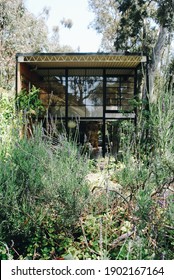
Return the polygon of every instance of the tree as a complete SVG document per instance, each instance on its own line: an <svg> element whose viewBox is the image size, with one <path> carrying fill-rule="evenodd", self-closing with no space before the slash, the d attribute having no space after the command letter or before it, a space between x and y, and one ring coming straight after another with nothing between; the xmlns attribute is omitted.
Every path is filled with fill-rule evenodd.
<svg viewBox="0 0 174 280"><path fill-rule="evenodd" d="M51 52L55 53L58 52L73 52L73 51L72 47L71 47L67 45L60 45L59 38L59 26L57 25L55 26L53 26L52 31L52 35L50 39L49 40L48 51ZM66 28L69 28L70 30L71 27L66 26ZM68 26L68 23L67 24Z"/></svg>
<svg viewBox="0 0 174 280"><path fill-rule="evenodd" d="M36 19L33 14L29 13L25 8L23 0L0 0L0 12L1 10L0 19L0 61L1 65L0 82L1 86L5 88L10 88L13 86L15 73L14 69L15 63L15 54L18 52L36 52L45 50L47 47L47 28L43 17Z"/></svg>
<svg viewBox="0 0 174 280"><path fill-rule="evenodd" d="M115 35L116 34L119 22L120 16L118 9L118 3L114 0L88 0L89 7L92 12L94 12L95 16L95 17L92 23L91 21L90 27L95 28L98 33L102 34L101 51L114 51L115 49L114 45Z"/></svg>
<svg viewBox="0 0 174 280"><path fill-rule="evenodd" d="M54 26L52 30L52 36L49 36L46 21L49 16L49 8L45 7L37 17L26 9L24 0L0 0L0 62L1 66L0 73L0 87L8 89L14 88L15 66L15 53L32 52L41 52L45 51L52 52L58 52L73 51L69 46L61 46L59 43L59 26ZM73 22L69 19L64 22L69 29Z"/></svg>
<svg viewBox="0 0 174 280"><path fill-rule="evenodd" d="M148 55L151 61L149 65L149 95L151 102L156 98L153 89L155 75L167 44L170 44L171 40L171 35L174 28L174 0L134 0L136 1L128 0L88 0L90 8L95 14L95 19L92 25L98 32L103 34L102 46L104 50L111 51L114 49L118 51L126 51L133 52L137 51ZM112 47L109 49L109 44Z"/></svg>
<svg viewBox="0 0 174 280"><path fill-rule="evenodd" d="M73 25L73 24L72 20L68 18L68 19L63 18L61 21L61 24L66 28L71 29Z"/></svg>

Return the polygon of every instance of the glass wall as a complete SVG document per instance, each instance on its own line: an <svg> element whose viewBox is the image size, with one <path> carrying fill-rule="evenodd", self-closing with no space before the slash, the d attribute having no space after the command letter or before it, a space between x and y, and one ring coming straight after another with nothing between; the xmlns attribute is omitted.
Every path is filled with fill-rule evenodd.
<svg viewBox="0 0 174 280"><path fill-rule="evenodd" d="M103 69L69 69L65 70L55 70L51 72L48 72L48 75L44 76L42 81L40 82L41 86L38 86L42 89L40 95L40 96L48 110L50 115L59 117L60 118L97 118L101 119L107 115L102 113L110 113L110 114L123 112L128 113L134 110L133 104L134 94L134 76L128 75L117 75L115 74L103 76Z"/></svg>
<svg viewBox="0 0 174 280"><path fill-rule="evenodd" d="M68 79L68 117L74 117L78 116L79 117L86 118L97 117L102 118L103 114L103 77L97 77L99 76L94 77L90 76L69 76Z"/></svg>
<svg viewBox="0 0 174 280"><path fill-rule="evenodd" d="M53 81L51 83L51 90L49 102L49 113L54 116L55 115L58 117L65 117L66 98L66 81L65 77L63 77L55 76Z"/></svg>
<svg viewBox="0 0 174 280"><path fill-rule="evenodd" d="M126 76L114 76L106 77L106 110L111 111L120 111L129 112L133 110L132 101L134 97L134 77Z"/></svg>
<svg viewBox="0 0 174 280"><path fill-rule="evenodd" d="M65 77L54 76L54 77L48 76L50 77L44 77L44 81L41 82L41 85L39 85L39 88L41 88L40 93L40 97L43 103L48 110L49 114L53 116L60 117L65 117L66 96L66 88Z"/></svg>
<svg viewBox="0 0 174 280"><path fill-rule="evenodd" d="M43 76L40 85L41 91L40 95L50 116L59 121L62 119L69 134L73 137L78 137L77 142L86 146L86 144L94 150L92 151L101 151L102 148L104 152L111 150L114 154L118 152L119 143L118 128L118 122L124 118L131 119L135 119L134 107L132 102L135 96L135 80L134 75L122 74L118 74L118 69L107 70L101 69L56 69L48 72L48 74Z"/></svg>

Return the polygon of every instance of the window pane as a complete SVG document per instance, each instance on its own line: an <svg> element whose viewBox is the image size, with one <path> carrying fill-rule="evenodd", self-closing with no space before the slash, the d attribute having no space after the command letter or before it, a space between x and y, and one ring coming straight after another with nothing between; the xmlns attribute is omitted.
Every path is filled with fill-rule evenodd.
<svg viewBox="0 0 174 280"><path fill-rule="evenodd" d="M111 77L107 77L106 80L106 110L118 111L120 110L127 111L131 111L133 110L133 106L131 104L131 100L133 100L134 96L134 81L133 77L130 77L126 75L125 76Z"/></svg>
<svg viewBox="0 0 174 280"><path fill-rule="evenodd" d="M101 77L81 76L76 76L74 77L69 77L68 80L68 104L71 105L81 105L79 106L85 105L89 106L92 105L96 106L98 105L102 105L103 103L103 78Z"/></svg>
<svg viewBox="0 0 174 280"><path fill-rule="evenodd" d="M58 76L56 70L53 77L53 73L50 73L50 76L46 76L43 78L40 96L41 99L46 108L48 108L49 112L52 116L56 115L58 117L65 117L65 98L66 88L65 77L59 76Z"/></svg>
<svg viewBox="0 0 174 280"><path fill-rule="evenodd" d="M74 116L87 117L102 117L102 113L103 111L102 107L103 103L103 77L93 76L82 75L80 76L72 76L68 77L68 116L70 117ZM85 69L83 73L83 70L81 73L85 74Z"/></svg>
<svg viewBox="0 0 174 280"><path fill-rule="evenodd" d="M69 106L68 109L68 117L85 117L85 113L86 109L85 106Z"/></svg>
<svg viewBox="0 0 174 280"><path fill-rule="evenodd" d="M101 106L86 106L86 117L102 117L103 115L103 107Z"/></svg>

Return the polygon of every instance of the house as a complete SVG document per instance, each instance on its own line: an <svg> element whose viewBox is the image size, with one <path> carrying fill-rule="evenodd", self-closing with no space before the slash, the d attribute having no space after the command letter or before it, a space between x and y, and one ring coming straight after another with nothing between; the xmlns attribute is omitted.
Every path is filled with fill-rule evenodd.
<svg viewBox="0 0 174 280"><path fill-rule="evenodd" d="M58 127L62 122L68 131L79 128L79 140L82 144L89 143L93 149L97 151L101 149L104 155L108 147L118 152L117 141L118 123L123 120L127 120L136 121L136 109L133 102L137 97L137 70L141 67L142 63L146 63L146 57L139 54L107 53L18 53L16 56L16 85L17 95L23 87L28 90L34 85L40 89L40 97L48 113L48 118L54 118Z"/></svg>

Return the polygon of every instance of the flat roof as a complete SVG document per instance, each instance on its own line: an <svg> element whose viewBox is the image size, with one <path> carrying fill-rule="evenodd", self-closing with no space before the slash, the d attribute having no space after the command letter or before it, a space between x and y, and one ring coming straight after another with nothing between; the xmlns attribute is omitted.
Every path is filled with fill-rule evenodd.
<svg viewBox="0 0 174 280"><path fill-rule="evenodd" d="M52 69L55 68L130 68L134 69L138 67L142 62L146 62L146 56L140 54L124 53L17 53L16 58L17 62L22 63L26 63L32 66L32 67Z"/></svg>

